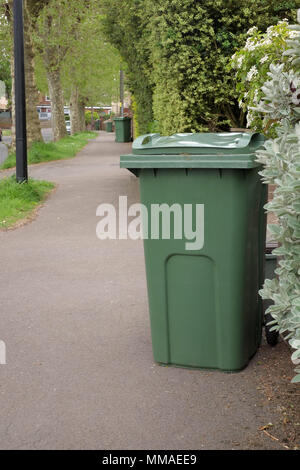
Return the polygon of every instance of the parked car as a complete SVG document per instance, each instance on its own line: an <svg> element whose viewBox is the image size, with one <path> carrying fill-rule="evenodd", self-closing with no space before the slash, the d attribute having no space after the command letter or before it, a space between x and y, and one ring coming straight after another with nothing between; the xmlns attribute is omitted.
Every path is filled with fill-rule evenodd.
<svg viewBox="0 0 300 470"><path fill-rule="evenodd" d="M66 121L66 129L68 134L71 134L71 126L70 121Z"/></svg>

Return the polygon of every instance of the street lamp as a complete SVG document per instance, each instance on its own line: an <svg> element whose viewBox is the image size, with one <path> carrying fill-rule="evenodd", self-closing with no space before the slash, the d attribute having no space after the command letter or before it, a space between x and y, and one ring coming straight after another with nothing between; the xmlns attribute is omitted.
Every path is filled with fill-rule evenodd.
<svg viewBox="0 0 300 470"><path fill-rule="evenodd" d="M21 183L28 180L27 153L26 119L25 79L24 54L24 36L23 13L23 0L14 0L13 4L14 22L14 61L15 83L15 119L16 141L16 178L17 182Z"/></svg>

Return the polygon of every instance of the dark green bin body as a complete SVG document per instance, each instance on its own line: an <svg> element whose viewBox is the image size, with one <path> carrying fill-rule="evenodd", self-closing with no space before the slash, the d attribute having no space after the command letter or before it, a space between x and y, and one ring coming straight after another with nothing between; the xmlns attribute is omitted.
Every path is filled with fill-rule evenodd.
<svg viewBox="0 0 300 470"><path fill-rule="evenodd" d="M105 125L106 125L106 132L113 132L113 122L111 121L107 121Z"/></svg>
<svg viewBox="0 0 300 470"><path fill-rule="evenodd" d="M117 117L119 118L114 118L115 124L115 141L121 143L126 142L130 142L131 140L131 118L129 117Z"/></svg>
<svg viewBox="0 0 300 470"><path fill-rule="evenodd" d="M139 176L141 202L150 210L151 204L180 204L183 210L185 204L204 204L204 247L197 251L187 251L185 245L187 239L146 239L144 245L154 360L160 363L192 368L206 368L233 371L243 369L255 353L261 340L263 305L258 292L264 280L264 258L266 223L263 207L267 197L267 186L261 183L254 153L263 143L263 137L258 135L229 134L180 134L168 138L152 135L139 138L133 143L133 154L121 156L121 167L127 168Z"/></svg>

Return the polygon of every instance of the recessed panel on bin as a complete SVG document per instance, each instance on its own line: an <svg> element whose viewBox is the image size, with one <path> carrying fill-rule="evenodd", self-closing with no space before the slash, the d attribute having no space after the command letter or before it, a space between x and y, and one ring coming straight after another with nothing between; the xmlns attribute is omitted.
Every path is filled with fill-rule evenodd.
<svg viewBox="0 0 300 470"><path fill-rule="evenodd" d="M193 367L216 368L218 363L215 299L214 270L214 262L206 256L184 255L173 255L168 259L166 267L167 295L167 309L169 333L169 351L171 364Z"/></svg>

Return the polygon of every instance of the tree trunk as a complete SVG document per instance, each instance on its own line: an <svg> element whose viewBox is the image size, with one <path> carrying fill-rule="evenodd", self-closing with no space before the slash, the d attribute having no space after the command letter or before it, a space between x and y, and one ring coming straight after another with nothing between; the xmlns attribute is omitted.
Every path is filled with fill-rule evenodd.
<svg viewBox="0 0 300 470"><path fill-rule="evenodd" d="M33 45L31 37L30 18L27 10L25 7L24 14L24 43L25 65L26 96L27 131L27 140L29 147L34 142L43 141L40 123L37 111L38 97L38 93L35 81L34 66L34 54Z"/></svg>
<svg viewBox="0 0 300 470"><path fill-rule="evenodd" d="M94 108L92 104L91 109L91 130L94 130Z"/></svg>
<svg viewBox="0 0 300 470"><path fill-rule="evenodd" d="M86 130L85 113L85 103L84 99L80 99L79 102L80 120L80 124L82 132Z"/></svg>
<svg viewBox="0 0 300 470"><path fill-rule="evenodd" d="M70 101L70 110L71 130L71 134L73 135L78 132L82 132L82 125L80 111L80 107L79 94L77 85L73 85L72 87Z"/></svg>
<svg viewBox="0 0 300 470"><path fill-rule="evenodd" d="M27 141L29 146L34 142L43 140L41 132L40 124L36 107L38 103L38 94L35 82L34 71L34 53L30 30L30 22L28 13L25 6L24 11L24 42L25 64L26 105ZM12 120L11 135L12 138L11 151L15 151L15 85L14 62L14 55L12 52L11 63L12 86L11 95L11 100L12 104L11 109ZM13 2L10 0L8 4L9 8L7 18L10 24L12 39L13 37Z"/></svg>
<svg viewBox="0 0 300 470"><path fill-rule="evenodd" d="M12 80L11 101L11 117L12 121L11 126L11 144L10 151L15 153L16 149L16 138L15 117L15 84L14 63L14 58L12 54L10 62L11 62L11 74Z"/></svg>
<svg viewBox="0 0 300 470"><path fill-rule="evenodd" d="M56 69L49 69L45 63L46 66L48 83L51 102L52 126L54 141L56 141L66 136L67 134L65 122L64 111L64 100L60 77L60 71ZM47 54L45 54L46 61L48 58Z"/></svg>

